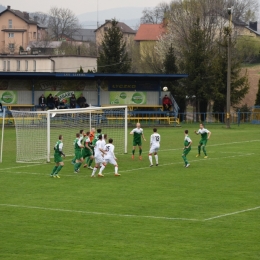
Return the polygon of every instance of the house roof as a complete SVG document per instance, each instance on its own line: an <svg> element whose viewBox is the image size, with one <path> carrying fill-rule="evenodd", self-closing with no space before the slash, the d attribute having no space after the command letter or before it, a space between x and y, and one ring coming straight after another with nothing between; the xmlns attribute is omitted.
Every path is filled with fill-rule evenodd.
<svg viewBox="0 0 260 260"><path fill-rule="evenodd" d="M260 36L260 30L254 31L256 30L254 30L248 26L245 26L245 28L246 28L250 31L254 33L258 36Z"/></svg>
<svg viewBox="0 0 260 260"><path fill-rule="evenodd" d="M165 33L166 30L163 24L141 24L134 39L134 40L139 41L157 41L161 35Z"/></svg>
<svg viewBox="0 0 260 260"><path fill-rule="evenodd" d="M2 12L0 13L0 17L3 13L8 12L10 12L24 21L29 24L33 24L37 25L37 22L31 19L30 20L29 13L25 12L21 12L21 11L8 8L6 9Z"/></svg>
<svg viewBox="0 0 260 260"><path fill-rule="evenodd" d="M117 26L121 31L122 33L135 34L136 34L136 31L129 27L129 26L122 22L119 22L118 21ZM109 23L111 23L111 20L105 20L107 21L94 31L95 32L99 30L101 28Z"/></svg>
<svg viewBox="0 0 260 260"><path fill-rule="evenodd" d="M88 41L94 42L96 41L95 32L95 30L91 29L79 29L76 31L71 35L63 35L75 41L79 41L90 42Z"/></svg>

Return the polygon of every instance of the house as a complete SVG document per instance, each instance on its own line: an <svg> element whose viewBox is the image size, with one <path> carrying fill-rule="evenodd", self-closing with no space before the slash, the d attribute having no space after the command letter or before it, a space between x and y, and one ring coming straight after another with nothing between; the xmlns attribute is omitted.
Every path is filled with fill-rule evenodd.
<svg viewBox="0 0 260 260"><path fill-rule="evenodd" d="M117 26L121 31L123 35L123 37L126 43L130 43L131 39L132 39L135 37L136 33L136 31L129 27L129 26L122 22L118 22L117 25ZM112 23L111 20L106 20L104 24L103 24L95 30L96 36L96 43L98 47L101 45L105 33L108 29L108 28L112 27Z"/></svg>
<svg viewBox="0 0 260 260"><path fill-rule="evenodd" d="M28 50L28 54L39 54L43 55L43 54L47 55L51 55L56 54L54 55L62 54L66 54L64 53L60 53L60 49L62 44L62 41L30 41L26 49Z"/></svg>
<svg viewBox="0 0 260 260"><path fill-rule="evenodd" d="M42 39L45 35L45 27L41 26L37 21L33 20L29 17L29 13L25 12L22 12L18 10L11 9L11 7L7 5L7 9L0 13L0 28L2 28L0 32L0 52L5 53L18 53L20 49L25 49L30 41L37 41Z"/></svg>
<svg viewBox="0 0 260 260"><path fill-rule="evenodd" d="M97 70L97 58L95 57L82 56L70 55L65 56L63 55L18 55L2 54L0 57L0 71L15 72L75 72L75 74L81 65L84 71L92 70L95 71Z"/></svg>
<svg viewBox="0 0 260 260"><path fill-rule="evenodd" d="M78 29L78 30L73 33L74 34L68 35L60 35L61 40L73 42L80 44L87 43L91 43L89 42L95 43L96 41L96 39L95 30L91 29Z"/></svg>
<svg viewBox="0 0 260 260"><path fill-rule="evenodd" d="M244 27L246 28L243 30L244 34L242 35L245 35L255 37L260 37L260 30L258 28L258 23L257 21L255 22L249 22L249 25Z"/></svg>
<svg viewBox="0 0 260 260"><path fill-rule="evenodd" d="M166 31L166 27L164 23L160 24L141 24L134 39L139 45L140 43L140 51L141 55L145 53L145 51L150 49L154 47L156 43L159 39Z"/></svg>

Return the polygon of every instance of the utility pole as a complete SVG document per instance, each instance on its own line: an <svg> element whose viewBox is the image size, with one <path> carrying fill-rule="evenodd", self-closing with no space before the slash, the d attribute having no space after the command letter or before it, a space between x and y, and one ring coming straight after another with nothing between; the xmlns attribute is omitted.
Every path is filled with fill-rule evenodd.
<svg viewBox="0 0 260 260"><path fill-rule="evenodd" d="M226 127L229 128L230 128L230 109L231 103L230 99L231 87L231 45L232 47L231 39L232 25L231 27L232 17L232 8L228 8L229 21L228 36L228 55L227 72L227 91L226 114Z"/></svg>

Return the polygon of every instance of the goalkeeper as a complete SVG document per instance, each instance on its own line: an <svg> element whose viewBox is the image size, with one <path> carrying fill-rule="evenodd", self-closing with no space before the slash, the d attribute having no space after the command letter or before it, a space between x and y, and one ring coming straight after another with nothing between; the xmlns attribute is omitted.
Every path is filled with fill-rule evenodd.
<svg viewBox="0 0 260 260"><path fill-rule="evenodd" d="M91 133L90 131L90 143L91 141L90 145L89 145L92 150L92 154L94 155L94 148L99 138L99 135L101 135L102 129L97 129L97 133L95 133L95 129L92 129ZM88 167L88 169L92 169L93 170L93 168L91 166L91 165L93 161L94 160L89 157L86 158L86 163L83 168Z"/></svg>
<svg viewBox="0 0 260 260"><path fill-rule="evenodd" d="M50 176L56 178L60 178L58 174L64 165L64 163L62 157L62 156L65 157L65 155L62 150L63 148L63 136L61 135L59 135L59 139L56 143L54 147L54 159L55 165Z"/></svg>

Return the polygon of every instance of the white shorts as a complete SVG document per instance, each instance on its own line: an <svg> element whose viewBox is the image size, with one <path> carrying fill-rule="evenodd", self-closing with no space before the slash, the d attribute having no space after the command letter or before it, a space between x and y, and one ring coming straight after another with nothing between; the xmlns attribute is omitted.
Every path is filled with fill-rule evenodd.
<svg viewBox="0 0 260 260"><path fill-rule="evenodd" d="M103 156L102 155L99 155L95 156L95 163L98 164L106 162L105 161Z"/></svg>
<svg viewBox="0 0 260 260"><path fill-rule="evenodd" d="M115 159L113 158L105 158L105 162L108 163L112 164L113 165L117 165L117 163Z"/></svg>
<svg viewBox="0 0 260 260"><path fill-rule="evenodd" d="M149 154L156 153L157 153L160 147L161 146L151 146L149 152Z"/></svg>

